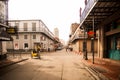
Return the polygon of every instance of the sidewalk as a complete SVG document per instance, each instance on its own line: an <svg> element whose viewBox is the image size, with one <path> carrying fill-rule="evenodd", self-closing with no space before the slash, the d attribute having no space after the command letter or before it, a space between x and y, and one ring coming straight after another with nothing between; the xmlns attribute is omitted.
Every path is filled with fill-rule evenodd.
<svg viewBox="0 0 120 80"><path fill-rule="evenodd" d="M0 63L0 68L3 68L14 64L24 61L29 59L27 58L8 58L10 59L1 60Z"/></svg>
<svg viewBox="0 0 120 80"><path fill-rule="evenodd" d="M102 58L104 59L96 58L94 59L94 63L93 65L92 61L93 63L92 58L87 59L89 60L83 60L83 63L96 72L95 74L100 77L103 79L101 80L120 80L120 61L118 60L119 61L115 60L108 59Z"/></svg>

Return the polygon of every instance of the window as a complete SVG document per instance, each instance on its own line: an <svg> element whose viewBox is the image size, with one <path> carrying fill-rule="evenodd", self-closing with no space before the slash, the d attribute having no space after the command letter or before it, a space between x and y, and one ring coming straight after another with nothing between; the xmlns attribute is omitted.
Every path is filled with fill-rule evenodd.
<svg viewBox="0 0 120 80"><path fill-rule="evenodd" d="M14 43L14 49L19 49L19 44L18 43Z"/></svg>
<svg viewBox="0 0 120 80"><path fill-rule="evenodd" d="M33 35L33 39L36 39L36 35Z"/></svg>
<svg viewBox="0 0 120 80"><path fill-rule="evenodd" d="M24 39L27 39L27 35L24 35Z"/></svg>
<svg viewBox="0 0 120 80"><path fill-rule="evenodd" d="M36 23L32 23L32 31L36 31Z"/></svg>
<svg viewBox="0 0 120 80"><path fill-rule="evenodd" d="M28 47L28 43L24 43L24 48L27 49Z"/></svg>
<svg viewBox="0 0 120 80"><path fill-rule="evenodd" d="M45 41L46 40L45 36L41 36L41 41Z"/></svg>
<svg viewBox="0 0 120 80"><path fill-rule="evenodd" d="M19 39L19 36L17 34L16 39Z"/></svg>
<svg viewBox="0 0 120 80"><path fill-rule="evenodd" d="M19 23L15 23L15 25L17 28L18 31L19 29Z"/></svg>
<svg viewBox="0 0 120 80"><path fill-rule="evenodd" d="M120 50L120 38L118 38L117 41L117 50Z"/></svg>
<svg viewBox="0 0 120 80"><path fill-rule="evenodd" d="M9 26L11 26L11 23L9 23Z"/></svg>
<svg viewBox="0 0 120 80"><path fill-rule="evenodd" d="M24 31L27 31L27 23L24 23Z"/></svg>

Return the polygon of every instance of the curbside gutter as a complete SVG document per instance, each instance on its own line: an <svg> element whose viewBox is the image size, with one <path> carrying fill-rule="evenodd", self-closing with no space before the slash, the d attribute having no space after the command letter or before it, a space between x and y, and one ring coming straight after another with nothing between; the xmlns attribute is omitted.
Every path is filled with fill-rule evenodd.
<svg viewBox="0 0 120 80"><path fill-rule="evenodd" d="M101 80L100 79L97 75L96 72L94 72L91 68L87 67L84 68L97 80Z"/></svg>
<svg viewBox="0 0 120 80"><path fill-rule="evenodd" d="M0 65L0 69L7 67L11 65L16 64L20 62L22 62L28 60L30 58L25 58L27 59L23 59L16 61L8 63L9 64Z"/></svg>
<svg viewBox="0 0 120 80"><path fill-rule="evenodd" d="M111 80L106 77L104 75L93 68L90 67L86 67L86 70L89 71L96 80Z"/></svg>
<svg viewBox="0 0 120 80"><path fill-rule="evenodd" d="M109 79L101 73L94 68L94 66L90 67L92 66L87 65L87 63L81 62L84 64L85 68L95 79L96 80L112 80L110 79Z"/></svg>

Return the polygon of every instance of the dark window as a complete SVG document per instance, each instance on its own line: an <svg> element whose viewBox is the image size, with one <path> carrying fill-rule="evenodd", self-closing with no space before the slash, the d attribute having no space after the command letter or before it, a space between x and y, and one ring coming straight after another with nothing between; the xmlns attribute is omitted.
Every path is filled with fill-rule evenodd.
<svg viewBox="0 0 120 80"><path fill-rule="evenodd" d="M28 48L28 43L24 43L24 48Z"/></svg>

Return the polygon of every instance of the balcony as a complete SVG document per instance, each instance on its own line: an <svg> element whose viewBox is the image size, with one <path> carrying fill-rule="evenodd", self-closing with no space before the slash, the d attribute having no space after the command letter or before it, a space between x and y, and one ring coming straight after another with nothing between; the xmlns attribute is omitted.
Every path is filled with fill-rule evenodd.
<svg viewBox="0 0 120 80"><path fill-rule="evenodd" d="M48 30L45 28L35 28L37 29L33 31L31 28L28 28L24 30L24 28L19 28L18 31L18 33L41 33L52 39L54 39L54 35Z"/></svg>
<svg viewBox="0 0 120 80"><path fill-rule="evenodd" d="M80 20L81 18L80 25L80 26L84 26L82 25L84 24L88 26L93 26L93 20L94 22L94 29L95 29L97 30L99 25L105 25L111 22L113 19L110 18L114 18L114 20L116 20L120 18L120 5L118 0L88 0L87 5L86 5L84 10L82 14ZM69 40L74 40L74 39L76 35L77 30L76 32L75 30L75 32L71 38L73 38ZM97 38L99 37L97 33L96 35L97 35L96 39ZM108 35L109 35L109 33L105 34ZM77 31L79 29L78 27Z"/></svg>
<svg viewBox="0 0 120 80"><path fill-rule="evenodd" d="M92 39L88 36L87 31L84 36L84 33L80 34L76 34L73 38L70 39L70 42L75 42L73 41L78 40L83 39L81 40L86 39ZM98 33L95 34L95 39L98 39L99 35L98 37Z"/></svg>
<svg viewBox="0 0 120 80"><path fill-rule="evenodd" d="M84 36L84 34L77 34L69 41L71 42L75 42L73 41L80 39L78 40L88 38L87 32Z"/></svg>
<svg viewBox="0 0 120 80"><path fill-rule="evenodd" d="M119 13L120 7L119 9L120 5L118 0L88 0L88 1L87 5L86 5L84 10L81 16L81 24L82 26L83 22L88 25L91 26L93 25L93 18L94 20L94 26L95 24L97 29L97 25L104 25L109 23L112 19L110 17L109 21L108 19L111 15L113 19L113 17L117 19L118 19L118 16L120 15L118 15L120 12Z"/></svg>
<svg viewBox="0 0 120 80"><path fill-rule="evenodd" d="M94 6L97 2L99 0L88 0L87 5L86 5L84 10L82 14L80 19L82 20L79 22L83 22L86 18Z"/></svg>

